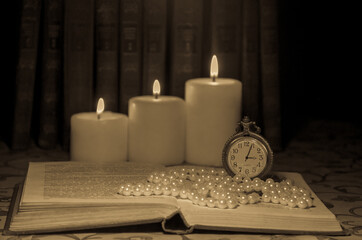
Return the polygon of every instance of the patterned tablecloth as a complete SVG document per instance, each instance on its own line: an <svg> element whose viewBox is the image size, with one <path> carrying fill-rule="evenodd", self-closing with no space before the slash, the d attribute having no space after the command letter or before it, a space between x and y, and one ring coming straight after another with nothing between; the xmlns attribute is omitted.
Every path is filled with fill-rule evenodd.
<svg viewBox="0 0 362 240"><path fill-rule="evenodd" d="M285 150L275 154L274 171L295 171L302 174L310 186L324 203L336 216L342 226L350 232L349 236L332 237L328 236L319 236L269 235L214 233L197 233L185 235L175 235L165 234L160 231L144 231L133 228L121 233L98 232L54 234L23 236L0 236L0 239L43 239L85 240L96 239L142 239L146 240L157 239L178 239L182 240L189 239L211 239L215 240L240 239L292 239L296 240L315 239L338 239L342 240L362 239L362 126L347 122L314 120L308 123L289 143ZM0 229L3 228L12 194L14 185L23 181L29 161L61 161L68 160L68 154L59 149L50 151L42 150L34 146L26 152L11 152L5 144L0 142Z"/></svg>

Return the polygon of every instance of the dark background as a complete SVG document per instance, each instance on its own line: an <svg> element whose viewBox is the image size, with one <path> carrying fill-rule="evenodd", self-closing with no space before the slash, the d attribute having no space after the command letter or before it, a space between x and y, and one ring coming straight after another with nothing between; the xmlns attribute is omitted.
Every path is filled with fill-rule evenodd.
<svg viewBox="0 0 362 240"><path fill-rule="evenodd" d="M293 0L295 1L280 0L280 70L281 92L282 126L285 145L300 130L309 119L320 119L346 121L358 124L361 119L360 78L356 73L358 69L359 55L354 41L358 42L356 36L359 30L354 26L357 20L353 13L354 7L330 2ZM0 89L1 118L0 123L0 139L6 139L9 133L12 119L13 103L15 88L15 68L17 55L19 14L21 0L5 2L2 11L7 13L6 17L2 16L2 38L3 42L2 65L2 71Z"/></svg>

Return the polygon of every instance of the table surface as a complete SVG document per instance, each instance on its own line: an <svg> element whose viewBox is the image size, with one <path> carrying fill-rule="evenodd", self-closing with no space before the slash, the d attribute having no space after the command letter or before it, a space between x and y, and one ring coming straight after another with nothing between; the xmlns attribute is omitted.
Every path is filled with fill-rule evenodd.
<svg viewBox="0 0 362 240"><path fill-rule="evenodd" d="M343 240L362 239L362 126L349 122L317 120L308 122L291 140L282 152L275 153L274 171L293 171L301 173L315 193L336 216L344 228L350 232L350 236L317 236L305 235L301 236L285 235L262 235L218 232L196 233L185 235L173 235L165 234L159 230L153 231L144 231L144 229L128 228L121 232L94 232L38 235L24 236L0 236L0 239L53 239L85 239L142 239L146 240L157 239L178 239L182 240L189 239L217 239L221 240L234 239L299 239L339 239ZM28 162L33 161L60 161L68 160L69 156L59 148L52 150L42 150L33 145L28 151L16 152L10 151L4 143L0 142L0 230L4 225L8 209L15 184L22 182L26 173Z"/></svg>

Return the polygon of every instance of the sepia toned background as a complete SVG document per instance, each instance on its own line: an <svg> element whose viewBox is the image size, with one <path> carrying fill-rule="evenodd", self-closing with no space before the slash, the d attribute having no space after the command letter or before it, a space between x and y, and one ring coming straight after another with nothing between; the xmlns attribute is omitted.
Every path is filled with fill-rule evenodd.
<svg viewBox="0 0 362 240"><path fill-rule="evenodd" d="M348 30L335 15L335 6L299 1L286 1L218 0L176 1L162 0L136 1L126 0L122 1L108 0L100 1L28 0L7 2L7 10L11 13L6 25L6 42L4 70L0 93L2 105L0 133L1 139L14 150L27 149L31 141L42 148L51 149L60 144L67 152L69 143L69 120L71 115L77 112L94 111L97 99L101 97L105 98L107 110L127 113L128 99L133 96L151 94L152 81L157 77L161 82L162 94L184 97L184 81L197 77L208 77L211 55L216 54L219 60L220 76L239 79L243 85L242 113L248 115L261 126L274 149L282 150L299 127L310 117L334 118L354 120L359 115L354 106L358 100L355 80L347 74L351 72L342 70L348 60L343 57L349 46L340 41Z"/></svg>
<svg viewBox="0 0 362 240"><path fill-rule="evenodd" d="M21 182L25 177L28 161L56 161L69 159L69 118L75 112L94 111L97 99L101 96L105 98L107 110L126 113L128 99L133 96L151 94L151 84L156 76L162 83L162 94L183 97L184 83L187 79L198 77L208 77L211 56L215 53L219 57L220 77L238 78L243 84L242 113L248 115L261 126L264 134L276 152L274 170L301 172L311 187L342 224L352 235L335 239L356 239L361 236L362 222L361 206L362 198L361 184L362 134L360 107L359 67L355 7L339 3L307 1L268 0L119 0L72 1L64 0L16 0L3 3L3 11L9 14L3 18L2 40L3 38L2 71L0 86L0 177L1 197L0 224L4 224L14 184ZM116 239L123 236L97 233L95 237ZM236 238L241 236L217 234L203 237ZM267 239L285 239L293 236L258 236ZM70 235L62 237L75 239L94 235ZM145 234L152 239L161 236ZM317 239L329 239L326 235Z"/></svg>

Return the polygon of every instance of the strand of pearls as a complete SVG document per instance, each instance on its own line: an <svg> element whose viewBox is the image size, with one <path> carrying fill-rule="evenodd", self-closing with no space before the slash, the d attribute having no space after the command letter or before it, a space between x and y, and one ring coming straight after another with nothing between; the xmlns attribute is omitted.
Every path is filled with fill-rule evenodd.
<svg viewBox="0 0 362 240"><path fill-rule="evenodd" d="M313 203L310 192L306 189L295 186L290 179L285 179L279 182L274 181L271 177L265 180L258 178L251 179L248 177L244 177L237 175L233 177L229 176L223 169L218 169L212 168L208 169L202 168L173 168L166 172L162 171L153 173L147 177L147 181L134 184L128 183L120 186L118 194L126 196L139 196L162 195L171 196L183 199L189 199L194 204L201 206L213 208L230 209L235 208L240 205L253 204L260 202L279 204L293 208L298 207L303 209L311 207Z"/></svg>

